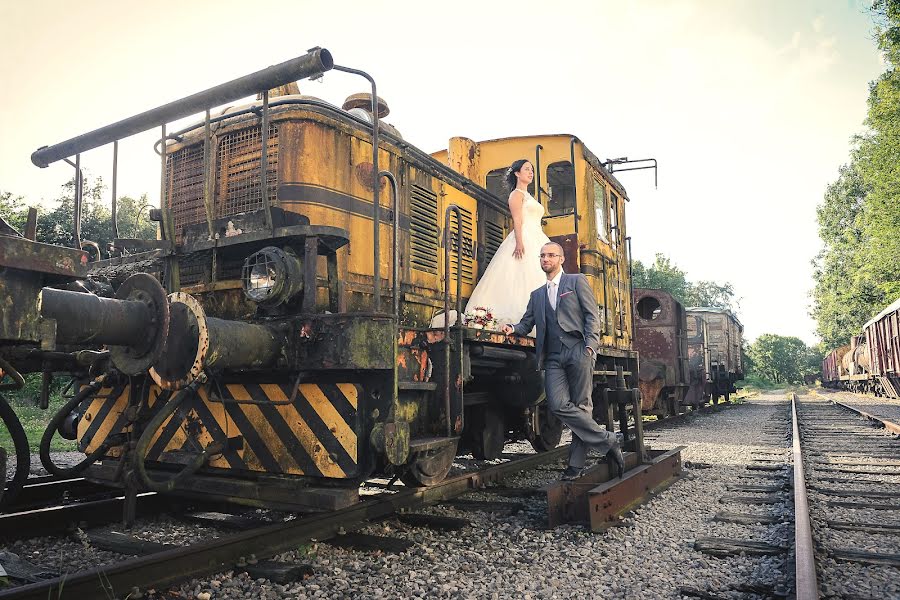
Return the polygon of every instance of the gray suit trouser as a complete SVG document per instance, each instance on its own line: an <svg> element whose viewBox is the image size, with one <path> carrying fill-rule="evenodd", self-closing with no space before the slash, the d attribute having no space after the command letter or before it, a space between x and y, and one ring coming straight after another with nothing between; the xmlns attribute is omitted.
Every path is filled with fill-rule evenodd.
<svg viewBox="0 0 900 600"><path fill-rule="evenodd" d="M544 360L546 397L550 409L572 432L572 439L569 457L569 465L575 468L584 468L588 451L591 447L605 455L616 443L615 433L607 431L592 418L592 382L594 359L585 353L585 343L579 342L569 347L563 345L561 352L548 354Z"/></svg>

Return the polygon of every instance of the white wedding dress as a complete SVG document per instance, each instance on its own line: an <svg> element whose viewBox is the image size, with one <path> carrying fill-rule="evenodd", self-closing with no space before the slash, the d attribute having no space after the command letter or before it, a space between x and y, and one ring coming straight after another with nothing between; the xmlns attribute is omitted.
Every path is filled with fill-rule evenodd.
<svg viewBox="0 0 900 600"><path fill-rule="evenodd" d="M478 308L488 308L499 325L506 323L516 324L520 321L526 310L531 292L545 284L546 276L541 268L539 256L542 246L550 241L542 230L541 221L544 215L544 207L526 191L522 209L522 239L524 247L524 255L520 260L512 256L516 246L515 232L511 231L498 248L486 269L480 275L478 283L465 308L465 313L472 313Z"/></svg>

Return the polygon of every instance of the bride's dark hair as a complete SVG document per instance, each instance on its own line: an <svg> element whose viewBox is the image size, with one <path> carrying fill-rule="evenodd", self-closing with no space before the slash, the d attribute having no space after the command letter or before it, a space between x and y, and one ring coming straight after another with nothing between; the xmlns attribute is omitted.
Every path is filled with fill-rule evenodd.
<svg viewBox="0 0 900 600"><path fill-rule="evenodd" d="M505 179L510 192L517 188L517 178L516 173L520 171L524 165L529 162L527 159L519 159L512 163L512 164L506 172Z"/></svg>

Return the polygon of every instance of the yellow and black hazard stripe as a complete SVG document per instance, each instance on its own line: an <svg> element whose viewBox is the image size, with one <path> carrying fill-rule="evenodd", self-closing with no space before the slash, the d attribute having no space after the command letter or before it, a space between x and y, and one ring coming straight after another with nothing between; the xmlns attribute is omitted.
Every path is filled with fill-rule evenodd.
<svg viewBox="0 0 900 600"><path fill-rule="evenodd" d="M356 383L300 383L294 403L286 403L292 395L293 384L232 383L206 386L182 403L176 412L155 432L146 459L165 463L170 459L167 453L179 452L196 453L217 440L243 439L242 446L229 443L223 453L212 458L207 467L226 469L258 471L275 474L318 476L332 478L352 478L359 473L358 440L359 436L358 405L361 389ZM131 391L129 387L122 386L117 389L104 388L91 400L79 425L79 444L88 453L100 445L108 436L126 429L125 411ZM151 413L169 398L170 394L152 385L146 393ZM119 452L114 449L108 454L115 457Z"/></svg>

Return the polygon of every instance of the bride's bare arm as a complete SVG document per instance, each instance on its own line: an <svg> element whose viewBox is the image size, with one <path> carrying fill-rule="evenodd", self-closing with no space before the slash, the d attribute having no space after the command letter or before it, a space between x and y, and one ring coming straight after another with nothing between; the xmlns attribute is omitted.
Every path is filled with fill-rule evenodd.
<svg viewBox="0 0 900 600"><path fill-rule="evenodd" d="M513 254L514 258L521 259L524 254L524 246L522 230L524 195L520 190L514 190L510 192L508 201L509 207L512 215L516 244Z"/></svg>

